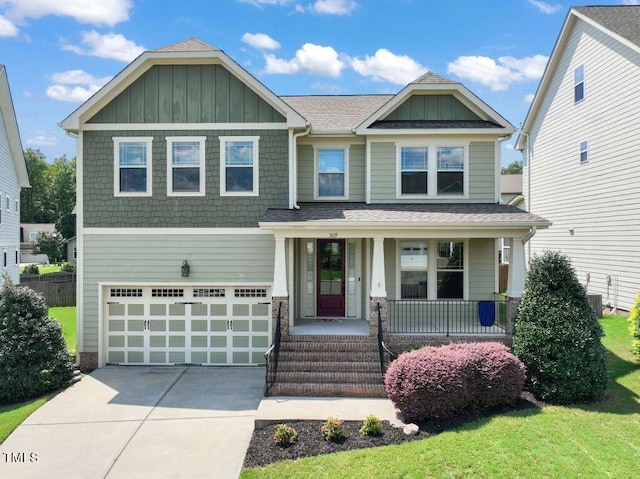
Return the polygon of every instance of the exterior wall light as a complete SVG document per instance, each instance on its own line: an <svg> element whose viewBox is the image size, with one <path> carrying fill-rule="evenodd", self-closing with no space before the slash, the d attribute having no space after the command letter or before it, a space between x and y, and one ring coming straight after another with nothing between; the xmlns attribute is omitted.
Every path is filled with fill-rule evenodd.
<svg viewBox="0 0 640 479"><path fill-rule="evenodd" d="M181 276L184 277L189 277L190 271L190 267L187 261L188 260L184 260L182 265L181 268Z"/></svg>

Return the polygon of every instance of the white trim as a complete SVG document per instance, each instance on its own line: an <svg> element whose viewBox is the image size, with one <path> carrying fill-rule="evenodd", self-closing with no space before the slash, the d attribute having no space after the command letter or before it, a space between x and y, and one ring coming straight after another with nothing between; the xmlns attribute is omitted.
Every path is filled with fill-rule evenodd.
<svg viewBox="0 0 640 479"><path fill-rule="evenodd" d="M145 228L106 228L93 227L82 230L85 235L179 235L184 236L199 235L273 235L272 230L257 228Z"/></svg>
<svg viewBox="0 0 640 479"><path fill-rule="evenodd" d="M0 111L2 111L2 117L6 132L9 150L16 173L16 177L19 187L24 188L30 186L23 149L20 137L17 120L15 115L15 111L5 66L0 65Z"/></svg>
<svg viewBox="0 0 640 479"><path fill-rule="evenodd" d="M251 286L271 288L272 284L271 282L242 281L232 281L218 282L207 281L185 282L185 283L173 281L152 282L148 281L113 281L111 280L106 282L98 282L98 287L103 288L113 286L133 286L160 287L173 286L181 288L186 288L202 286L221 287L242 287Z"/></svg>
<svg viewBox="0 0 640 479"><path fill-rule="evenodd" d="M395 142L396 148L396 199L441 199L448 200L469 199L469 159L470 141L451 140L441 139L432 139L430 140L401 140ZM427 174L427 195L413 194L402 194L401 156L402 148L413 147L427 148L428 153ZM437 167L437 154L438 148L449 148L464 148L463 171L463 194L449 195L437 193L437 180L439 171Z"/></svg>
<svg viewBox="0 0 640 479"><path fill-rule="evenodd" d="M80 132L77 139L76 150L76 173L77 177L76 192L76 235L78 252L75 265L77 278L76 295L76 349L78 353L84 352L84 330L83 325L84 309L84 269L83 265L84 259L84 214L83 210L84 206L83 161L83 139L84 133ZM101 313L99 308L99 318Z"/></svg>
<svg viewBox="0 0 640 479"><path fill-rule="evenodd" d="M153 187L152 182L152 147L153 137L113 137L114 151L114 170L113 174L114 196L119 197L143 197L152 196ZM120 151L119 147L121 143L132 143L137 142L145 143L146 147L146 184L147 188L145 192L120 192L120 166L119 162L120 158Z"/></svg>
<svg viewBox="0 0 640 479"><path fill-rule="evenodd" d="M259 196L259 136L219 136L220 148L220 196ZM245 192L226 192L226 142L243 141L244 142L251 141L253 144L252 148L253 156L253 163L252 167L253 171L253 190Z"/></svg>
<svg viewBox="0 0 640 479"><path fill-rule="evenodd" d="M167 159L167 196L205 196L205 153L206 137L200 136L189 137L185 136L179 136L175 137L166 137ZM199 156L198 160L199 178L199 191L195 192L173 192L173 168L190 167L192 168L196 165L173 165L173 154L172 147L174 143L179 143L182 142L197 142L199 145Z"/></svg>
<svg viewBox="0 0 640 479"><path fill-rule="evenodd" d="M285 122L277 123L90 123L83 125L83 130L88 131L136 131L165 130L178 131L183 130L194 131L217 130L285 130L288 128Z"/></svg>
<svg viewBox="0 0 640 479"><path fill-rule="evenodd" d="M365 156L366 177L365 180L365 200L366 204L371 204L371 160L372 162L371 153L371 147L372 143L367 135L366 139Z"/></svg>
<svg viewBox="0 0 640 479"><path fill-rule="evenodd" d="M324 200L330 201L339 200L349 200L349 155L350 145L336 145L324 144L322 145L314 145L314 199L319 201ZM319 172L318 168L319 152L321 150L342 150L344 153L343 187L344 195L340 196L319 195Z"/></svg>

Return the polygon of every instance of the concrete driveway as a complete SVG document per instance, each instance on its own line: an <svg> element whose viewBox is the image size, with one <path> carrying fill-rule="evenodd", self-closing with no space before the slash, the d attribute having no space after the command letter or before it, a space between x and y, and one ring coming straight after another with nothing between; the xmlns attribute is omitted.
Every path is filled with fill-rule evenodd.
<svg viewBox="0 0 640 479"><path fill-rule="evenodd" d="M150 478L237 478L253 431L255 414L261 399L264 376L264 368L184 367L108 367L97 370L51 400L29 417L0 447L0 478Z"/></svg>

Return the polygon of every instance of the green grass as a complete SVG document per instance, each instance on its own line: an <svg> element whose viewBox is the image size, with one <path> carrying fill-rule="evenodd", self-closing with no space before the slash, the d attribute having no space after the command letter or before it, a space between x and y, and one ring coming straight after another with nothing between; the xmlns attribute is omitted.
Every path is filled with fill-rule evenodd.
<svg viewBox="0 0 640 479"><path fill-rule="evenodd" d="M4 441L9 435L14 430L31 414L45 403L51 396L45 396L30 401L6 406L0 406L0 444L4 442Z"/></svg>
<svg viewBox="0 0 640 479"><path fill-rule="evenodd" d="M629 350L631 342L625 317L608 317L601 320L607 336L602 340L608 350L608 361L610 368L610 379L606 398L598 403L566 407L550 406L540 410L517 411L480 420L430 438L401 445L333 454L274 464L262 469L243 470L241 478L369 478L506 478L623 478L638 477L638 458L640 447L640 370Z"/></svg>
<svg viewBox="0 0 640 479"><path fill-rule="evenodd" d="M63 334L68 348L74 355L76 351L76 306L70 307L50 307L48 310L48 316L56 319L61 325Z"/></svg>

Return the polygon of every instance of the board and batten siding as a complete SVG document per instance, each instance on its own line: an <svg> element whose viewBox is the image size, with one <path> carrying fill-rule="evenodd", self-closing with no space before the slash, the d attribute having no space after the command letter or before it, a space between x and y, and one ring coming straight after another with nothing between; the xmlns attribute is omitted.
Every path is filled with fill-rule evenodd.
<svg viewBox="0 0 640 479"><path fill-rule="evenodd" d="M541 230L530 240L530 254L540 254L546 250L558 250L568 255L580 281L590 294L602 294L604 302L628 311L640 289L640 249L637 242L640 237L640 189L637 184L640 176L640 163L637 158L640 147L640 91L637 87L640 77L640 54L578 19L561 56L530 133L531 150L530 171L525 167L525 194L530 180L531 193L527 200L529 211L554 222L549 229ZM581 64L585 66L585 100L574 105L574 69ZM580 164L579 143L588 140L589 162Z"/></svg>
<svg viewBox="0 0 640 479"><path fill-rule="evenodd" d="M9 146L9 142L3 115L0 109L0 172L0 215L0 270L3 274L7 273L14 284L18 284L20 279L19 274L20 223L19 207L16 211L16 202L20 197L20 188L17 178L12 154ZM4 253L7 257L7 266L4 267ZM16 252L18 252L18 262L16 262ZM7 208L7 199L8 197L9 208Z"/></svg>
<svg viewBox="0 0 640 479"><path fill-rule="evenodd" d="M480 120L482 119L452 95L426 95L414 94L397 108L384 118L384 121L398 121L443 120Z"/></svg>
<svg viewBox="0 0 640 479"><path fill-rule="evenodd" d="M221 65L157 65L152 67L91 118L88 123L259 123L286 122L285 118L239 79Z"/></svg>
<svg viewBox="0 0 640 479"><path fill-rule="evenodd" d="M314 199L315 191L315 183L314 181L315 169L314 145L306 144L298 145L297 154L298 180L298 201L303 202L324 201L319 199ZM366 149L364 144L354 144L348 145L349 167L349 198L342 201L355 202L365 202L365 184L366 180L365 151ZM321 147L322 143L315 146ZM330 201L336 201L332 199Z"/></svg>
<svg viewBox="0 0 640 479"><path fill-rule="evenodd" d="M183 227L187 228L220 227L255 227L267 208L288 208L288 132L284 130L173 130L169 131L89 131L83 133L84 227ZM259 136L259 196L220 196L220 145L219 136ZM167 196L167 140L168 136L205 136L205 196ZM114 196L114 146L113 137L153 137L152 150L152 196L140 197Z"/></svg>
<svg viewBox="0 0 640 479"><path fill-rule="evenodd" d="M462 199L443 196L436 198L427 198L418 200L398 198L396 190L397 178L396 143L390 142L371 142L371 203L409 203L450 202L463 203L467 202L482 203L495 203L496 178L495 143L491 141L472 141L469 145L469 168L467 173L469 177L469 193L468 198ZM424 142L427 146L434 142L425 137ZM438 139L439 144L443 143Z"/></svg>
<svg viewBox="0 0 640 479"><path fill-rule="evenodd" d="M84 234L83 324L84 338L83 346L85 352L98 352L99 282L115 284L133 282L142 285L164 283L168 285L215 283L219 285L252 285L273 282L275 244L272 236L267 234L250 234L190 235L186 232L180 235L144 234L123 235L101 234ZM188 278L181 278L181 265L185 259L190 263L190 274Z"/></svg>

